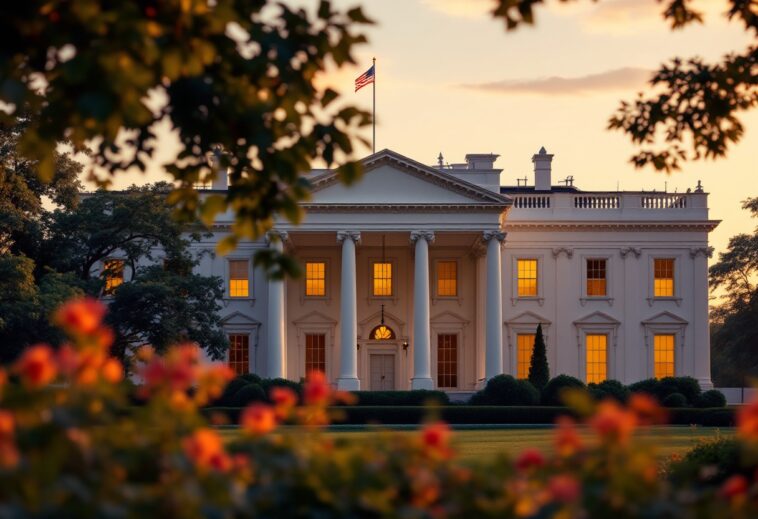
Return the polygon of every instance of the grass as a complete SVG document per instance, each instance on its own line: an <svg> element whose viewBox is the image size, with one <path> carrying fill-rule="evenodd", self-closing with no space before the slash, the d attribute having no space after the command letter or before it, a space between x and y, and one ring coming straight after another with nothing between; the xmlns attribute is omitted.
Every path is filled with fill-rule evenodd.
<svg viewBox="0 0 758 519"><path fill-rule="evenodd" d="M457 430L454 435L454 445L461 459L468 461L484 461L498 455L505 454L513 456L527 448L537 448L545 452L550 452L552 448L552 428L511 428ZM702 442L719 437L731 437L735 431L730 428L671 426L644 429L637 432L637 436L641 442L656 449L656 454L662 459L683 454ZM323 434L331 437L360 442L378 434L376 430L331 430ZM220 432L230 440L239 434L237 429L225 429ZM402 430L395 433L402 435L418 434L411 430ZM588 431L580 431L590 442L592 434Z"/></svg>

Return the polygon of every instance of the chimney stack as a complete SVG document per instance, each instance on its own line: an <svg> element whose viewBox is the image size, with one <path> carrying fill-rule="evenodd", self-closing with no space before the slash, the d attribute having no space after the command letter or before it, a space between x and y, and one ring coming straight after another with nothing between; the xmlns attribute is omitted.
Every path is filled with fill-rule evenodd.
<svg viewBox="0 0 758 519"><path fill-rule="evenodd" d="M543 145L537 154L533 155L532 160L534 164L535 184L535 191L551 191L551 164L554 154L548 154Z"/></svg>

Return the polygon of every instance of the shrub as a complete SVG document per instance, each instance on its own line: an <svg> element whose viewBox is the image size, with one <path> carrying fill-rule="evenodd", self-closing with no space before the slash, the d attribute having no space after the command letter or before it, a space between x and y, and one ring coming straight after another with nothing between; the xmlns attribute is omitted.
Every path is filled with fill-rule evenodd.
<svg viewBox="0 0 758 519"><path fill-rule="evenodd" d="M225 388L222 394L216 402L216 405L227 406L232 406L236 405L234 401L234 395L241 389L250 383L241 377L237 377L230 381Z"/></svg>
<svg viewBox="0 0 758 519"><path fill-rule="evenodd" d="M700 386L696 379L689 377L666 377L659 380L653 378L640 381L629 386L629 390L633 393L638 392L643 392L656 397L661 403L670 395L674 393L680 393L685 397L686 405L690 405L694 404L701 392Z"/></svg>
<svg viewBox="0 0 758 519"><path fill-rule="evenodd" d="M417 390L410 391L354 391L353 394L357 397L357 401L355 405L362 406L421 406L430 403L440 405L449 405L450 401L449 396L443 391Z"/></svg>
<svg viewBox="0 0 758 519"><path fill-rule="evenodd" d="M721 408L726 406L727 402L725 396L719 390L711 389L700 394L693 404L699 408Z"/></svg>
<svg viewBox="0 0 758 519"><path fill-rule="evenodd" d="M564 404L561 393L568 389L585 389L586 387L584 383L577 378L562 374L557 376L549 381L542 392L541 399L542 404L545 405L559 406Z"/></svg>
<svg viewBox="0 0 758 519"><path fill-rule="evenodd" d="M618 381L616 380L606 380L597 384L591 382L588 386L588 391L593 398L598 401L611 398L621 403L625 403L628 399L630 393L627 387Z"/></svg>
<svg viewBox="0 0 758 519"><path fill-rule="evenodd" d="M279 378L273 379L263 379L261 383L261 387L262 387L266 396L270 395L271 389L274 387L286 387L292 389L298 396L302 396L302 383L293 381L287 379Z"/></svg>
<svg viewBox="0 0 758 519"><path fill-rule="evenodd" d="M258 384L247 384L236 392L233 397L232 400L235 406L240 407L246 406L253 402L261 402L266 400L266 395L262 387Z"/></svg>
<svg viewBox="0 0 758 519"><path fill-rule="evenodd" d="M546 354L546 347L542 330L541 324L538 324L535 337L535 341L532 352L529 369L528 380L534 387L541 391L549 381L549 367Z"/></svg>
<svg viewBox="0 0 758 519"><path fill-rule="evenodd" d="M674 408L683 407L687 407L687 401L686 397L682 394L677 392L674 392L665 397L662 403L665 407Z"/></svg>
<svg viewBox="0 0 758 519"><path fill-rule="evenodd" d="M671 480L679 484L689 481L699 481L709 484L718 484L722 482L728 477L736 473L742 473L746 475L752 475L755 471L755 466L750 466L743 461L743 454L738 441L731 438L720 438L715 440L703 443L688 451L682 459L670 465L669 470Z"/></svg>
<svg viewBox="0 0 758 519"><path fill-rule="evenodd" d="M261 384L263 379L258 375L253 373L248 373L244 374L239 377L249 383L257 384L259 385Z"/></svg>
<svg viewBox="0 0 758 519"><path fill-rule="evenodd" d="M532 384L525 380L518 380L509 375L498 375L489 380L479 396L475 395L469 402L476 405L492 405L521 406L536 405L539 401L539 391Z"/></svg>
<svg viewBox="0 0 758 519"><path fill-rule="evenodd" d="M649 378L634 383L628 386L629 391L632 393L645 393L652 396L657 397L660 401L659 393L660 393L659 389L660 385L658 380L654 378Z"/></svg>

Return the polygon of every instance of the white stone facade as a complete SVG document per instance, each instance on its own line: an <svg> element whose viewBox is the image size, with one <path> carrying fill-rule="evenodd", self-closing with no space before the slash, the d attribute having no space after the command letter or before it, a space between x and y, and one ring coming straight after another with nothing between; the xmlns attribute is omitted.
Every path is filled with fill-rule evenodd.
<svg viewBox="0 0 758 519"><path fill-rule="evenodd" d="M585 192L571 187L551 186L550 156L543 149L534 157L536 186L503 187L492 155L468 155L466 165L429 167L386 149L365 159L365 177L348 188L329 171L312 172L313 198L305 205L306 218L299 227L280 221L272 245L283 247L303 264L322 265L314 276L318 295L307 295L305 278L274 283L252 265L252 255L268 242L243 243L227 258L214 254L215 242L227 234L231 214L219 216L213 229L214 238L195 245L202 253L199 272L224 277L227 293L222 304L227 332L248 338L237 348L249 370L264 376L298 379L306 375L306 366L322 365L330 381L345 389L441 389L470 392L498 373L518 374L518 334L533 334L538 323L543 326L551 375L563 373L587 380L588 368L587 336L605 336L605 377L629 383L656 375L654 360L658 334L673 337L673 373L695 376L705 388L710 386L707 267L710 251L707 234L719 223L709 219L706 193ZM230 260L248 261L248 295L230 297ZM518 259L536 260L536 287L531 295L518 295ZM669 261L672 295L657 298L654 291L656 258ZM603 295L588 294L588 259L604 267ZM391 287L381 286L386 295L375 295L374 263L391 264ZM441 269L456 279L453 295L439 294ZM381 341L369 335L382 321L394 335ZM220 178L214 189L225 189L226 180Z"/></svg>

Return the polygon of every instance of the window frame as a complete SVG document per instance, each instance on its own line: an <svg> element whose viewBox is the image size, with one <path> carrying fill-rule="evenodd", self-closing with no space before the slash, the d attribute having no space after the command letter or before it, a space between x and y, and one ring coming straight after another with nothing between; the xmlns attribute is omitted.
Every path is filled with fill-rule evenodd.
<svg viewBox="0 0 758 519"><path fill-rule="evenodd" d="M581 289L580 302L581 306L585 306L589 302L595 301L606 302L609 306L613 306L614 301L613 292L614 287L613 280L613 263L611 254L585 254L581 255L579 264L581 284ZM587 290L589 278L588 275L588 262L592 260L605 260L605 268L606 294L602 296L595 296L589 295Z"/></svg>
<svg viewBox="0 0 758 519"><path fill-rule="evenodd" d="M231 364L231 355L232 349L231 336L238 336L247 338L247 362L248 364L246 372L241 374L253 373L253 364L254 354L252 349L254 345L252 334L246 331L230 330L224 330L230 345L225 355L225 359L226 365L230 367L234 372L236 377L240 375L234 369Z"/></svg>
<svg viewBox="0 0 758 519"><path fill-rule="evenodd" d="M435 388L442 390L456 390L460 388L461 384L461 351L462 347L461 343L462 335L459 331L444 330L440 330L435 333L435 356L434 363L435 367L434 380ZM455 385L449 386L443 386L439 385L441 375L439 371L440 363L439 351L440 347L440 338L445 336L455 337L455 371L454 375L455 379Z"/></svg>
<svg viewBox="0 0 758 519"><path fill-rule="evenodd" d="M228 256L224 258L224 299L231 301L249 301L255 299L255 289L254 268L252 259L248 256L236 255L234 256ZM231 277L231 269L230 265L232 261L247 261L248 281L248 296L231 296L230 289Z"/></svg>
<svg viewBox="0 0 758 519"><path fill-rule="evenodd" d="M307 377L309 372L308 367L308 340L309 336L314 337L321 337L323 340L323 364L324 368L322 371L326 376L328 361L327 332L323 330L315 331L310 330L303 333L303 339L304 343L303 348L303 355L304 359L303 370Z"/></svg>
<svg viewBox="0 0 758 519"><path fill-rule="evenodd" d="M322 257L308 257L301 260L302 262L304 273L303 280L301 284L302 288L301 293L301 302L306 301L325 301L329 302L331 299L331 289L330 285L331 277L331 263L328 258ZM307 295L307 263L324 263L324 295Z"/></svg>
<svg viewBox="0 0 758 519"><path fill-rule="evenodd" d="M617 358L618 338L621 322L609 315L598 311L596 311L591 314L584 317L579 320L573 322L576 329L579 358L579 369L578 378L583 381L587 381L586 362L587 357L586 344L586 335L607 335L607 364L606 379L616 379L623 383L624 370L622 366L616 367ZM623 360L623 351L620 357Z"/></svg>
<svg viewBox="0 0 758 519"><path fill-rule="evenodd" d="M519 379L527 380L529 375L529 370L531 362L531 357L533 353L535 340L536 340L536 329L532 332L517 332L515 335L515 355L516 353L515 373L514 378ZM529 361L527 362L526 373L524 377L519 377L519 368L521 364L520 359L520 344L519 337L531 337L531 347L529 357ZM543 340L544 338L544 332L543 334Z"/></svg>
<svg viewBox="0 0 758 519"><path fill-rule="evenodd" d="M652 340L653 374L653 378L658 379L668 377L677 377L677 347L677 334L670 331L660 333L653 333ZM671 337L672 341L672 346L671 350L672 356L671 366L672 370L671 374L658 377L656 373L656 366L658 363L656 360L656 339L659 337Z"/></svg>
<svg viewBox="0 0 758 519"><path fill-rule="evenodd" d="M544 269L545 259L543 253L534 253L530 254L528 250L511 255L511 274L510 278L511 288L511 302L514 307L519 301L536 301L541 307L544 303L544 286L545 282ZM537 260L537 294L533 296L521 296L518 292L518 264L519 260Z"/></svg>
<svg viewBox="0 0 758 519"><path fill-rule="evenodd" d="M455 257L439 257L433 259L432 263L433 271L433 280L432 301L436 302L440 300L445 301L461 301L461 262L459 258ZM456 291L455 295L439 295L439 265L446 262L455 264L455 281Z"/></svg>
<svg viewBox="0 0 758 519"><path fill-rule="evenodd" d="M596 332L593 329L584 334L584 353L583 357L584 371L584 376L583 380L586 384L593 383L599 384L612 378L610 374L611 370L611 351L610 344L611 340L609 334L602 331ZM588 344L590 337L605 337L605 376L603 380L595 381L590 381L588 369L589 361L589 349Z"/></svg>
<svg viewBox="0 0 758 519"><path fill-rule="evenodd" d="M656 315L641 322L644 329L644 337L646 352L646 366L647 378L654 378L655 371L654 344L654 336L670 334L675 336L674 343L674 373L685 373L684 366L684 362L686 343L686 332L690 323L686 320L668 311L664 311Z"/></svg>
<svg viewBox="0 0 758 519"><path fill-rule="evenodd" d="M668 253L661 251L649 255L647 279L648 279L648 302L649 306L653 306L657 302L674 302L677 306L681 306L682 298L682 270L684 266L683 258L681 253ZM655 296L655 259L669 259L673 260L673 277L674 289L673 296Z"/></svg>
<svg viewBox="0 0 758 519"><path fill-rule="evenodd" d="M400 278L398 268L398 263L396 257L385 257L383 261L381 257L367 257L368 266L367 267L368 273L368 299L373 300L396 301L398 297L397 292L398 282ZM374 295L374 263L388 263L391 265L392 273L391 295Z"/></svg>

